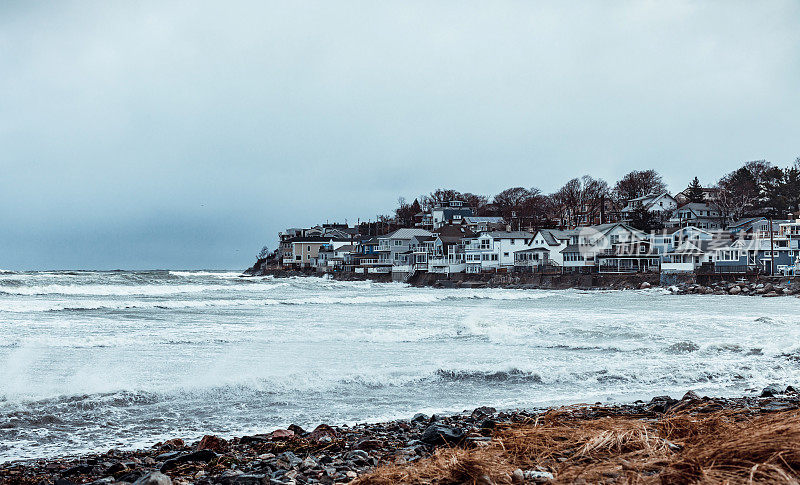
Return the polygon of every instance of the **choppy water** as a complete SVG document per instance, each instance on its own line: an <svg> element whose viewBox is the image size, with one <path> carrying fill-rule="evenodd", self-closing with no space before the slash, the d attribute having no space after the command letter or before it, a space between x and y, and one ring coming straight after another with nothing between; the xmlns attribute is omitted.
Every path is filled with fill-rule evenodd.
<svg viewBox="0 0 800 485"><path fill-rule="evenodd" d="M336 424L411 416L414 412L459 411L481 405L512 408L576 402L627 401L667 393L678 396L691 388L712 395L739 395L770 383L800 384L800 300L793 298L760 298L704 295L672 296L658 290L619 292L412 288L401 285L309 279L240 278L237 273L165 272L76 272L0 273L0 461L149 445L168 437L193 438L208 432L231 436L266 431L293 423L311 427L323 421Z"/></svg>

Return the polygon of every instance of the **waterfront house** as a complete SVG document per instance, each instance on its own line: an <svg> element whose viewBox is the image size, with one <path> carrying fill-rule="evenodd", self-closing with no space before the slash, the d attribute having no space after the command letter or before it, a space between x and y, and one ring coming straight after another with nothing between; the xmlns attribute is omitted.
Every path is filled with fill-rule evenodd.
<svg viewBox="0 0 800 485"><path fill-rule="evenodd" d="M597 268L597 254L614 255L614 245L648 240L647 234L624 223L611 223L578 228L570 233L570 239L568 245L560 251L563 259L563 267L566 271L579 272L594 272Z"/></svg>
<svg viewBox="0 0 800 485"><path fill-rule="evenodd" d="M742 236L724 246L720 247L716 250L715 267L715 272L734 273L740 273L757 271L766 274L775 274L783 272L796 264L800 255L800 240L792 233L795 226L791 222L785 221L778 224L779 233L770 235L761 230L756 231L753 237Z"/></svg>
<svg viewBox="0 0 800 485"><path fill-rule="evenodd" d="M467 239L468 243L464 247L466 267L467 272L471 273L514 268L514 252L526 249L533 234L525 231L489 231Z"/></svg>
<svg viewBox="0 0 800 485"><path fill-rule="evenodd" d="M534 232L526 248L522 251L516 252L515 266L520 268L524 267L553 266L563 266L563 255L562 251L568 246L573 233L577 233L577 231L570 231L551 229L541 229Z"/></svg>
<svg viewBox="0 0 800 485"><path fill-rule="evenodd" d="M683 241L710 240L714 238L714 233L707 230L698 228L690 225L691 226L666 228L660 231L656 231L650 234L650 241L653 252L659 255L663 255L671 251L680 246Z"/></svg>
<svg viewBox="0 0 800 485"><path fill-rule="evenodd" d="M428 272L449 274L462 272L466 272L465 251L465 243L478 235L464 225L445 225L435 232L428 259Z"/></svg>
<svg viewBox="0 0 800 485"><path fill-rule="evenodd" d="M350 243L350 239L339 239L331 237L315 236L298 236L285 241L291 248L283 253L283 266L295 269L312 268L318 263L319 250L324 246L333 249L346 245Z"/></svg>
<svg viewBox="0 0 800 485"><path fill-rule="evenodd" d="M420 236L429 237L433 235L433 232L418 228L401 228L389 234L378 237L378 247L376 251L379 256L378 262L381 267L381 271L377 270L374 272L391 272L393 267L403 267L397 270L403 269L408 270L411 263L412 255L411 246L413 238Z"/></svg>
<svg viewBox="0 0 800 485"><path fill-rule="evenodd" d="M695 272L702 264L714 261L714 253L711 247L713 240L684 240L678 247L674 248L669 252L662 255L661 270L662 273L688 273Z"/></svg>
<svg viewBox="0 0 800 485"><path fill-rule="evenodd" d="M597 261L598 272L603 273L613 273L658 272L660 268L660 257L653 247L650 239L633 239L629 241L613 244L611 248L598 253L596 257Z"/></svg>

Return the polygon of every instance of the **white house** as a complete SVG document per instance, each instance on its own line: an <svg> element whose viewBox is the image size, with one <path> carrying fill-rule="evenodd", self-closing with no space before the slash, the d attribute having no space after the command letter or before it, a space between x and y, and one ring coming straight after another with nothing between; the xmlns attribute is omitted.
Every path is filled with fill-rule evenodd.
<svg viewBox="0 0 800 485"><path fill-rule="evenodd" d="M483 233L476 237L470 238L464 249L467 272L473 273L504 268L513 268L515 259L514 252L527 249L528 244L533 235L524 231L491 231Z"/></svg>
<svg viewBox="0 0 800 485"><path fill-rule="evenodd" d="M561 251L567 247L575 230L569 231L550 229L541 229L536 231L530 239L525 251L518 251L515 265L520 266L539 266L545 264L550 264L558 266L563 266L563 255Z"/></svg>
<svg viewBox="0 0 800 485"><path fill-rule="evenodd" d="M669 193L665 192L661 194L652 194L628 200L626 205L621 211L621 217L623 221L630 222L634 211L643 208L649 212L655 213L666 214L672 213L678 206L678 202Z"/></svg>

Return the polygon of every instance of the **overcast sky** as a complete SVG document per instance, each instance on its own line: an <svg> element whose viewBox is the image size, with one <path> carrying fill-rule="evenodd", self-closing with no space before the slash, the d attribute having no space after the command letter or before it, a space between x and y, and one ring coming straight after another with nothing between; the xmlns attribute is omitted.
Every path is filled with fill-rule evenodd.
<svg viewBox="0 0 800 485"><path fill-rule="evenodd" d="M572 177L588 173L612 183L630 169L657 168L674 191L684 188L695 174L706 185L748 160L765 158L786 167L800 151L800 1L468 2L460 1L180 2L162 0L127 2L1 2L0 11L0 269L97 268L245 268L263 244L276 245L276 232L284 228L345 219L352 223L391 211L400 195L410 198L441 186L491 195L509 186L535 186L550 193Z"/></svg>

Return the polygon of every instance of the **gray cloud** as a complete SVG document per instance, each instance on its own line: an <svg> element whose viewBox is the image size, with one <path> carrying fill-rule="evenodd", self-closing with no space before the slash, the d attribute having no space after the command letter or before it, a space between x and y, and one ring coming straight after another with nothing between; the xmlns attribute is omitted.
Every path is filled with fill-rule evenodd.
<svg viewBox="0 0 800 485"><path fill-rule="evenodd" d="M0 268L121 267L244 267L263 242L274 244L274 232L284 227L337 219L367 218L390 211L398 195L412 197L441 185L490 194L517 183L552 191L572 176L588 173L613 181L632 168L657 168L675 190L685 186L694 174L709 183L747 159L766 158L785 165L797 155L800 136L800 4L790 0L758 2L354 2L105 2L13 3L0 6L0 149Z"/></svg>

